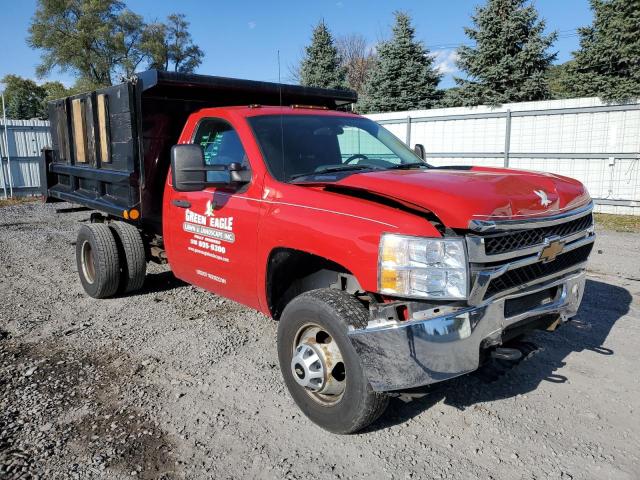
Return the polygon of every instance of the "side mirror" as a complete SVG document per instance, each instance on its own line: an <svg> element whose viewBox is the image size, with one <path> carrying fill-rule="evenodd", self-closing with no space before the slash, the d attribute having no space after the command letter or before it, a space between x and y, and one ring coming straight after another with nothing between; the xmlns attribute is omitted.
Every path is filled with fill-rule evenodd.
<svg viewBox="0 0 640 480"><path fill-rule="evenodd" d="M204 190L206 183L206 172L204 162L204 153L201 145L185 144L174 145L171 150L171 158L172 180L173 186L176 191L187 192Z"/></svg>
<svg viewBox="0 0 640 480"><path fill-rule="evenodd" d="M423 160L425 160L425 150L424 145L420 144L415 144L414 147L414 152L417 156Z"/></svg>
<svg viewBox="0 0 640 480"><path fill-rule="evenodd" d="M248 183L251 179L251 172L239 163L235 162L227 164L205 166L203 149L200 145L186 144L172 146L171 155L172 181L174 190L185 192L200 191L209 186L221 187Z"/></svg>

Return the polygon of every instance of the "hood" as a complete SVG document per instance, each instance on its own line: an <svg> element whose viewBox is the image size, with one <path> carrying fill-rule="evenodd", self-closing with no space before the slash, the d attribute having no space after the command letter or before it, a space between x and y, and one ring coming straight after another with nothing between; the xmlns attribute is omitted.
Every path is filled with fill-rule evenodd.
<svg viewBox="0 0 640 480"><path fill-rule="evenodd" d="M585 188L579 181L554 174L493 168L474 167L467 169L391 170L371 172L351 175L334 183L334 187L363 190L426 209L435 214L447 227L467 229L471 220L504 220L553 215L587 204L590 198Z"/></svg>

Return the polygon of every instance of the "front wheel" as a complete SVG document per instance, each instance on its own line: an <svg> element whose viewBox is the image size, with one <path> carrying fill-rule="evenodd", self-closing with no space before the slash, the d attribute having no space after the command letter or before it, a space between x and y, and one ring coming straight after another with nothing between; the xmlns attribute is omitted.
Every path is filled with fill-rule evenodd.
<svg viewBox="0 0 640 480"><path fill-rule="evenodd" d="M334 433L345 434L357 432L377 419L384 411L388 403L387 395L373 391L366 377L360 360L347 335L348 326L364 327L368 319L367 309L353 296L341 291L326 289L321 289L304 293L292 300L285 308L278 326L278 351L280 367L287 387L294 400L306 416L323 428Z"/></svg>

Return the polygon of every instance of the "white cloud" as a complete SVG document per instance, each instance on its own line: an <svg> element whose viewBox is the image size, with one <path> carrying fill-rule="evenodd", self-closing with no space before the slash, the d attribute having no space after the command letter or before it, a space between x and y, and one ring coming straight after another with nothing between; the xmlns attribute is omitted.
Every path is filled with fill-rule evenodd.
<svg viewBox="0 0 640 480"><path fill-rule="evenodd" d="M455 73L459 71L456 62L458 59L458 55L456 49L443 49L432 52L431 54L435 61L435 68L442 74L446 75Z"/></svg>
<svg viewBox="0 0 640 480"><path fill-rule="evenodd" d="M249 21L248 24L247 23L249 29L255 29L257 25L257 22L255 21Z"/></svg>

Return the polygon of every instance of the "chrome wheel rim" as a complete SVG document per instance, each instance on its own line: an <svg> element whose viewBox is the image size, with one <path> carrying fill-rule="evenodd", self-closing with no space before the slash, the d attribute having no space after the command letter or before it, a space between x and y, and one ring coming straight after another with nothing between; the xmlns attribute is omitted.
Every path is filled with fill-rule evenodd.
<svg viewBox="0 0 640 480"><path fill-rule="evenodd" d="M81 248L81 263L84 276L88 283L93 284L95 280L95 266L93 253L91 245L88 241L84 241Z"/></svg>
<svg viewBox="0 0 640 480"><path fill-rule="evenodd" d="M334 338L323 328L314 324L307 324L298 330L292 348L291 372L294 379L314 400L323 405L330 405L339 401L344 393L346 386L346 375L344 363L341 352Z"/></svg>

